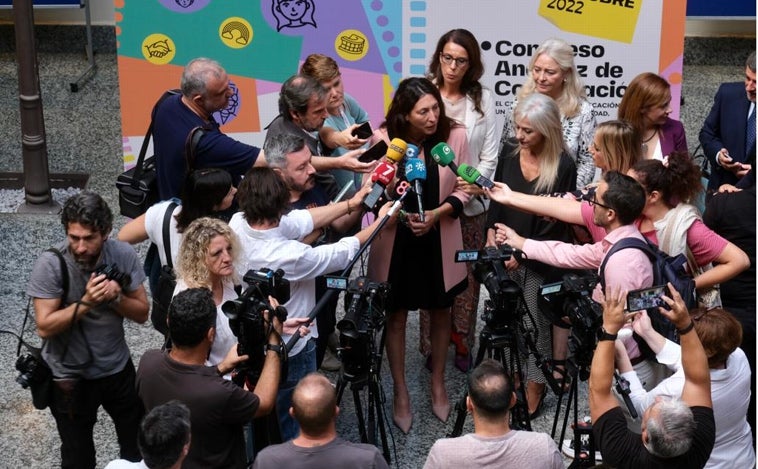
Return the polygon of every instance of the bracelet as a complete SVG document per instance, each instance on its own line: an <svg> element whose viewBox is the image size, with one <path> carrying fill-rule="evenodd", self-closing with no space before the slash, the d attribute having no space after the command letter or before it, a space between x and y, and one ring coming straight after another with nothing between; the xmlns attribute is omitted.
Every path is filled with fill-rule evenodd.
<svg viewBox="0 0 758 469"><path fill-rule="evenodd" d="M690 321L689 325L682 329L677 329L677 331L680 336L688 333L693 330L694 326L694 321Z"/></svg>
<svg viewBox="0 0 758 469"><path fill-rule="evenodd" d="M603 328L605 327L601 327L601 331L598 337L598 341L602 341L606 340L610 341L614 341L618 338L618 333L614 334L612 334L608 332Z"/></svg>
<svg viewBox="0 0 758 469"><path fill-rule="evenodd" d="M273 344L267 343L265 349L267 351L274 351L277 355L281 356L283 349L283 347L279 344Z"/></svg>

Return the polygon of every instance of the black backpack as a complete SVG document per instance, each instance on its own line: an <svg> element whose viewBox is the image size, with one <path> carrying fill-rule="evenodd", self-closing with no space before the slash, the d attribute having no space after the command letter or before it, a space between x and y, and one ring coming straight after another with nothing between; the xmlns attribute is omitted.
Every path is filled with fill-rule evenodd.
<svg viewBox="0 0 758 469"><path fill-rule="evenodd" d="M654 279L653 285L665 285L669 281L681 296L689 310L697 306L695 283L692 275L686 270L687 260L685 255L670 256L649 241L631 237L627 237L614 244L607 253L601 265L599 274L602 287L605 289L604 270L609 257L619 250L630 248L638 249L644 252L652 263ZM654 311L648 310L654 328L663 335L678 343L678 338L673 325L656 310Z"/></svg>
<svg viewBox="0 0 758 469"><path fill-rule="evenodd" d="M171 302L176 284L176 278L171 257L170 238L170 220L177 203L171 201L168 205L163 218L162 233L166 264L161 267L157 285L156 291L152 292L152 304L151 321L154 327L165 336L168 336L167 322L168 309Z"/></svg>

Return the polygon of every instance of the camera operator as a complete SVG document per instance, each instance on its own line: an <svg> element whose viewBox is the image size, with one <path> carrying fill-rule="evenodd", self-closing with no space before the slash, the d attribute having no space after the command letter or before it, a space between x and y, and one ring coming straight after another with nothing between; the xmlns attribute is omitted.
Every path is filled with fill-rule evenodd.
<svg viewBox="0 0 758 469"><path fill-rule="evenodd" d="M287 308L290 318L306 317L315 306L315 279L320 275L346 267L353 257L379 224L379 220L388 212L390 204L386 204L373 224L352 236L343 238L336 243L313 247L298 241L319 227L326 225L339 216L350 213L358 207L364 195L363 190L347 201L310 210L295 210L288 213L290 202L290 189L284 181L272 168L252 168L247 174L239 188L238 197L242 212L233 215L230 225L239 237L243 252L242 261L237 267L240 275L250 269L268 268L272 270L282 269L290 282L291 294L290 300L283 305ZM277 396L277 406L283 442L297 436L298 424L289 414L292 393L297 382L308 373L316 370L315 340L318 336L317 325L312 324L308 335L298 341L288 354L288 374ZM286 334L283 340L288 341L290 337Z"/></svg>
<svg viewBox="0 0 758 469"><path fill-rule="evenodd" d="M206 288L191 288L181 292L174 297L169 308L168 329L173 346L169 351L149 350L142 356L137 374L137 391L147 410L175 399L179 400L190 409L192 444L183 468L244 467L246 462L243 426L254 418L268 414L274 406L280 375L280 359L277 351L282 326L273 314L273 329L267 338L268 342L262 371L253 391L247 390L221 377L251 357L247 355L238 356L236 344L232 346L224 360L215 367L207 367L205 363L215 339L217 311L212 292Z"/></svg>
<svg viewBox="0 0 758 469"><path fill-rule="evenodd" d="M61 440L61 468L94 468L96 463L93 439L93 427L96 421L98 408L102 405L114 421L119 442L121 458L133 461L141 460L136 439L143 408L134 389L135 371L124 336L123 318L140 323L147 321L149 310L146 293L142 284L145 277L136 253L128 244L108 238L112 227L113 216L106 202L96 192L84 191L70 198L63 207L61 218L68 240L58 247L65 261L66 272L62 272L59 258L53 252L44 252L36 262L26 291L33 299L38 333L45 343L41 354L54 376L53 394L50 406ZM68 281L67 297L63 297L66 277Z"/></svg>
<svg viewBox="0 0 758 469"><path fill-rule="evenodd" d="M646 196L643 187L632 178L615 171L607 171L590 201L593 211L593 223L605 229L607 234L602 240L593 244L577 245L554 241L536 241L519 236L513 229L501 224L496 224L496 242L500 244L504 243L523 251L525 257L558 267L576 269L599 269L609 249L617 242L628 237L645 240L634 222L640 215L645 204ZM622 249L611 256L606 263L604 283L606 289L620 289L628 291L652 286L654 278L652 264L646 254L637 249ZM637 342L630 336L624 341L631 357L635 357L635 369L643 382L650 388L662 379L659 372L659 367L655 367L648 361L642 359ZM599 281L591 297L598 302L602 299L602 287Z"/></svg>
<svg viewBox="0 0 758 469"><path fill-rule="evenodd" d="M646 410L642 418L642 436L630 431L618 402L611 392L611 387L614 370L614 344L619 331L626 321L624 313L625 294L619 294L619 290L608 289L604 304L602 334L599 339L592 362L589 383L589 402L594 434L605 463L618 468L702 468L708 459L715 442L715 426L707 356L697 334L693 331L694 324L681 297L669 283L670 297L662 296L671 311L659 307L660 313L669 319L679 331L681 343L681 358L684 381L680 398L660 398Z"/></svg>

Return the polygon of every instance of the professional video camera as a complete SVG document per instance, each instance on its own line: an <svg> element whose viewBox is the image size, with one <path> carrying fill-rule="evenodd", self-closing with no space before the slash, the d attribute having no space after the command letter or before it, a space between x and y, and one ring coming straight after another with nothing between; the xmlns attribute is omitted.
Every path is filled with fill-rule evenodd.
<svg viewBox="0 0 758 469"><path fill-rule="evenodd" d="M518 305L522 292L517 283L510 279L506 272L503 262L509 260L513 253L513 249L506 244L499 247L486 247L482 250L462 250L456 251L455 262L475 262L473 269L474 276L489 292L490 299L485 302L482 318L488 326L494 330L502 329L512 322L519 319L523 311Z"/></svg>
<svg viewBox="0 0 758 469"><path fill-rule="evenodd" d="M358 377L368 372L374 350L375 342L374 332L378 330L383 326L385 318L385 303L390 290L390 285L386 283L371 282L367 277L359 277L354 279L346 286L347 280L339 277L329 277L328 286L332 288L343 289L347 291L345 302L345 317L336 324L340 334L340 352L345 374L349 376Z"/></svg>
<svg viewBox="0 0 758 469"><path fill-rule="evenodd" d="M283 306L273 307L268 300L269 295L276 298L279 303L286 303L290 298L290 288L289 281L284 278L284 271L279 269L275 272L267 268L256 270L249 270L243 277L243 281L249 286L237 299L226 301L222 306L222 310L229 320L229 324L232 331L238 339L238 353L251 355L247 365L248 373L259 374L262 369L264 353L255 353L255 351L264 349L269 333L271 329L265 327L263 312L267 310L283 323L287 317L287 311Z"/></svg>
<svg viewBox="0 0 758 469"><path fill-rule="evenodd" d="M591 299L592 292L599 280L598 276L593 273L581 275L574 273L566 273L561 282L547 284L540 286L540 294L542 298L543 311L552 314L552 320L554 324L565 327L567 323L572 326L572 333L570 345L578 360L586 361L589 365L597 340L597 332L602 324L602 307Z"/></svg>

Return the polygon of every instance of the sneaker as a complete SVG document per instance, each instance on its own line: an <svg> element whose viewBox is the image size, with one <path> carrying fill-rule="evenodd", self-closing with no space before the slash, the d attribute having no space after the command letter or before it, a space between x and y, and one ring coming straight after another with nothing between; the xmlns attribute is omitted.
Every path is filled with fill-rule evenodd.
<svg viewBox="0 0 758 469"><path fill-rule="evenodd" d="M341 367L341 362L333 352L328 348L327 348L321 365L321 369L327 371L339 371Z"/></svg>
<svg viewBox="0 0 758 469"><path fill-rule="evenodd" d="M570 458L575 459L575 452L573 446L573 439L564 439L561 448L563 454ZM587 458L589 455L589 448L588 443L582 441L582 446L579 452L585 454ZM596 448L595 453L595 459L597 463L602 462L602 456L600 452Z"/></svg>

